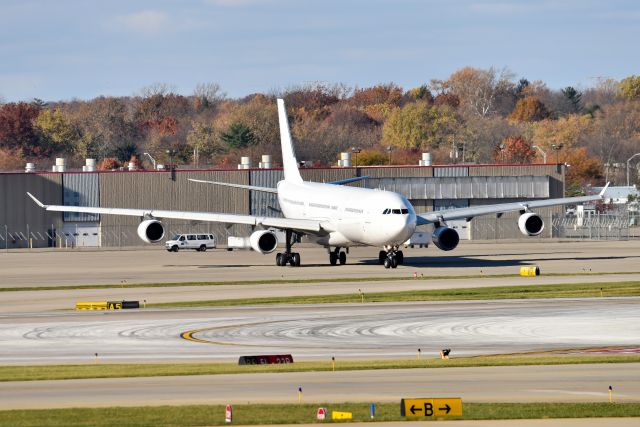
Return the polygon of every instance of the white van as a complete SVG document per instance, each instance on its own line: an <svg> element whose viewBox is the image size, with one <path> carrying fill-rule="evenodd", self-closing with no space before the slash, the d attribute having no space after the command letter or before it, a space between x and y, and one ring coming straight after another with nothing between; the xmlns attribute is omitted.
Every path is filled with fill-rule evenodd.
<svg viewBox="0 0 640 427"><path fill-rule="evenodd" d="M180 249L193 249L199 251L205 251L208 249L216 248L216 239L214 234L179 234L174 236L171 240L166 241L165 246L166 250L172 252L176 252Z"/></svg>

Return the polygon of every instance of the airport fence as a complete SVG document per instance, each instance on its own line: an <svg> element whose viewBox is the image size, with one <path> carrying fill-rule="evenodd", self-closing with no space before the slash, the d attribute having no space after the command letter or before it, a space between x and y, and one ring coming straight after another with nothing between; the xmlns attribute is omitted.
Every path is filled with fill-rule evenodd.
<svg viewBox="0 0 640 427"><path fill-rule="evenodd" d="M592 240L623 240L636 239L640 238L640 233L639 218L636 212L631 212L625 209L620 209L604 213L596 212L581 218L576 216L555 216L552 223L554 236L565 238Z"/></svg>
<svg viewBox="0 0 640 427"><path fill-rule="evenodd" d="M57 229L52 225L45 228L33 227L27 224L24 229L17 229L7 225L0 225L0 250L38 248L80 248L103 247L116 248L139 247L146 244L137 235L137 226L127 225L116 225L106 226L93 223L93 225L74 224ZM238 225L227 227L221 224L203 223L191 225L177 225L165 224L165 236L156 246L162 244L177 234L213 234L216 238L218 245L227 245L227 236L247 236L251 231L248 226Z"/></svg>

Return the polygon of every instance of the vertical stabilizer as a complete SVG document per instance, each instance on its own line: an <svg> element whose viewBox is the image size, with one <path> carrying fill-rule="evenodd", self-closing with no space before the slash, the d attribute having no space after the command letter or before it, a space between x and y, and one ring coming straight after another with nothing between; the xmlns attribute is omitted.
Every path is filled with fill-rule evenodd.
<svg viewBox="0 0 640 427"><path fill-rule="evenodd" d="M302 179L298 169L298 166L294 151L285 107L283 99L278 99L277 102L282 152L284 175L284 180L288 182L302 182Z"/></svg>

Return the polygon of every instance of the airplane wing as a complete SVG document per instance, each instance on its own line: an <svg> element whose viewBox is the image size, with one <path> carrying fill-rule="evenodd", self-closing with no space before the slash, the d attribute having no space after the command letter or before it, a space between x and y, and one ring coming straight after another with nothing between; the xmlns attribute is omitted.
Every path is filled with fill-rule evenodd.
<svg viewBox="0 0 640 427"><path fill-rule="evenodd" d="M161 210L149 209L109 208L97 207L88 207L53 205L46 205L41 202L30 193L27 192L30 198L39 206L48 211L69 212L131 216L143 218L170 219L175 219L208 222L216 222L228 224L242 224L255 226L272 227L283 229L319 234L324 230L322 221L300 219L290 219L284 218L262 217L247 215L216 213Z"/></svg>
<svg viewBox="0 0 640 427"><path fill-rule="evenodd" d="M568 204L576 204L585 202L602 200L609 185L609 182L598 195L574 197L550 199L531 201L524 201L491 205L435 211L417 215L417 225L422 225L429 224L441 221L463 219L468 221L477 216L492 214L502 214L507 212L520 211L528 211L533 208L537 208Z"/></svg>

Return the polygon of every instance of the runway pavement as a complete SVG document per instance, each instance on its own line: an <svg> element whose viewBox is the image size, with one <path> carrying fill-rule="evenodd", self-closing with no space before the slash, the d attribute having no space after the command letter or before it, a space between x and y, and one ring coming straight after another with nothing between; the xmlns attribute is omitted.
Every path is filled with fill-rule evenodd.
<svg viewBox="0 0 640 427"><path fill-rule="evenodd" d="M0 409L125 406L184 404L234 404L287 402L296 403L298 387L302 387L304 402L399 402L401 398L439 396L461 397L463 401L484 402L608 402L608 385L614 386L616 402L640 402L640 364L613 364L606 365L533 366L353 371L197 376L24 382L0 383Z"/></svg>
<svg viewBox="0 0 640 427"><path fill-rule="evenodd" d="M202 309L93 312L53 312L37 314L0 314L0 363L67 363L90 362L98 352L102 361L131 361L204 360L235 361L242 355L261 353L293 353L294 359L367 358L394 358L413 357L420 347L425 355L436 357L441 348L452 348L455 356L572 348L618 346L640 347L640 298L605 298L601 299L468 301L455 302L383 303L208 308ZM190 342L180 337L182 332L195 331L192 335L197 342Z"/></svg>
<svg viewBox="0 0 640 427"><path fill-rule="evenodd" d="M99 251L95 250L66 250L0 251L0 267L3 273L0 287L13 287L104 284L205 281L325 279L351 277L410 277L415 273L419 276L498 274L517 274L522 265L539 265L543 273L626 272L640 273L640 241L581 241L563 242L532 239L515 242L464 242L452 252L443 252L434 247L405 249L405 265L387 270L377 264L377 248L355 248L351 249L346 266L329 266L326 250L315 246L300 248L303 266L298 268L275 266L275 254L263 255L248 251L228 252L222 249L204 252L186 251L170 253L157 247L152 249Z"/></svg>

